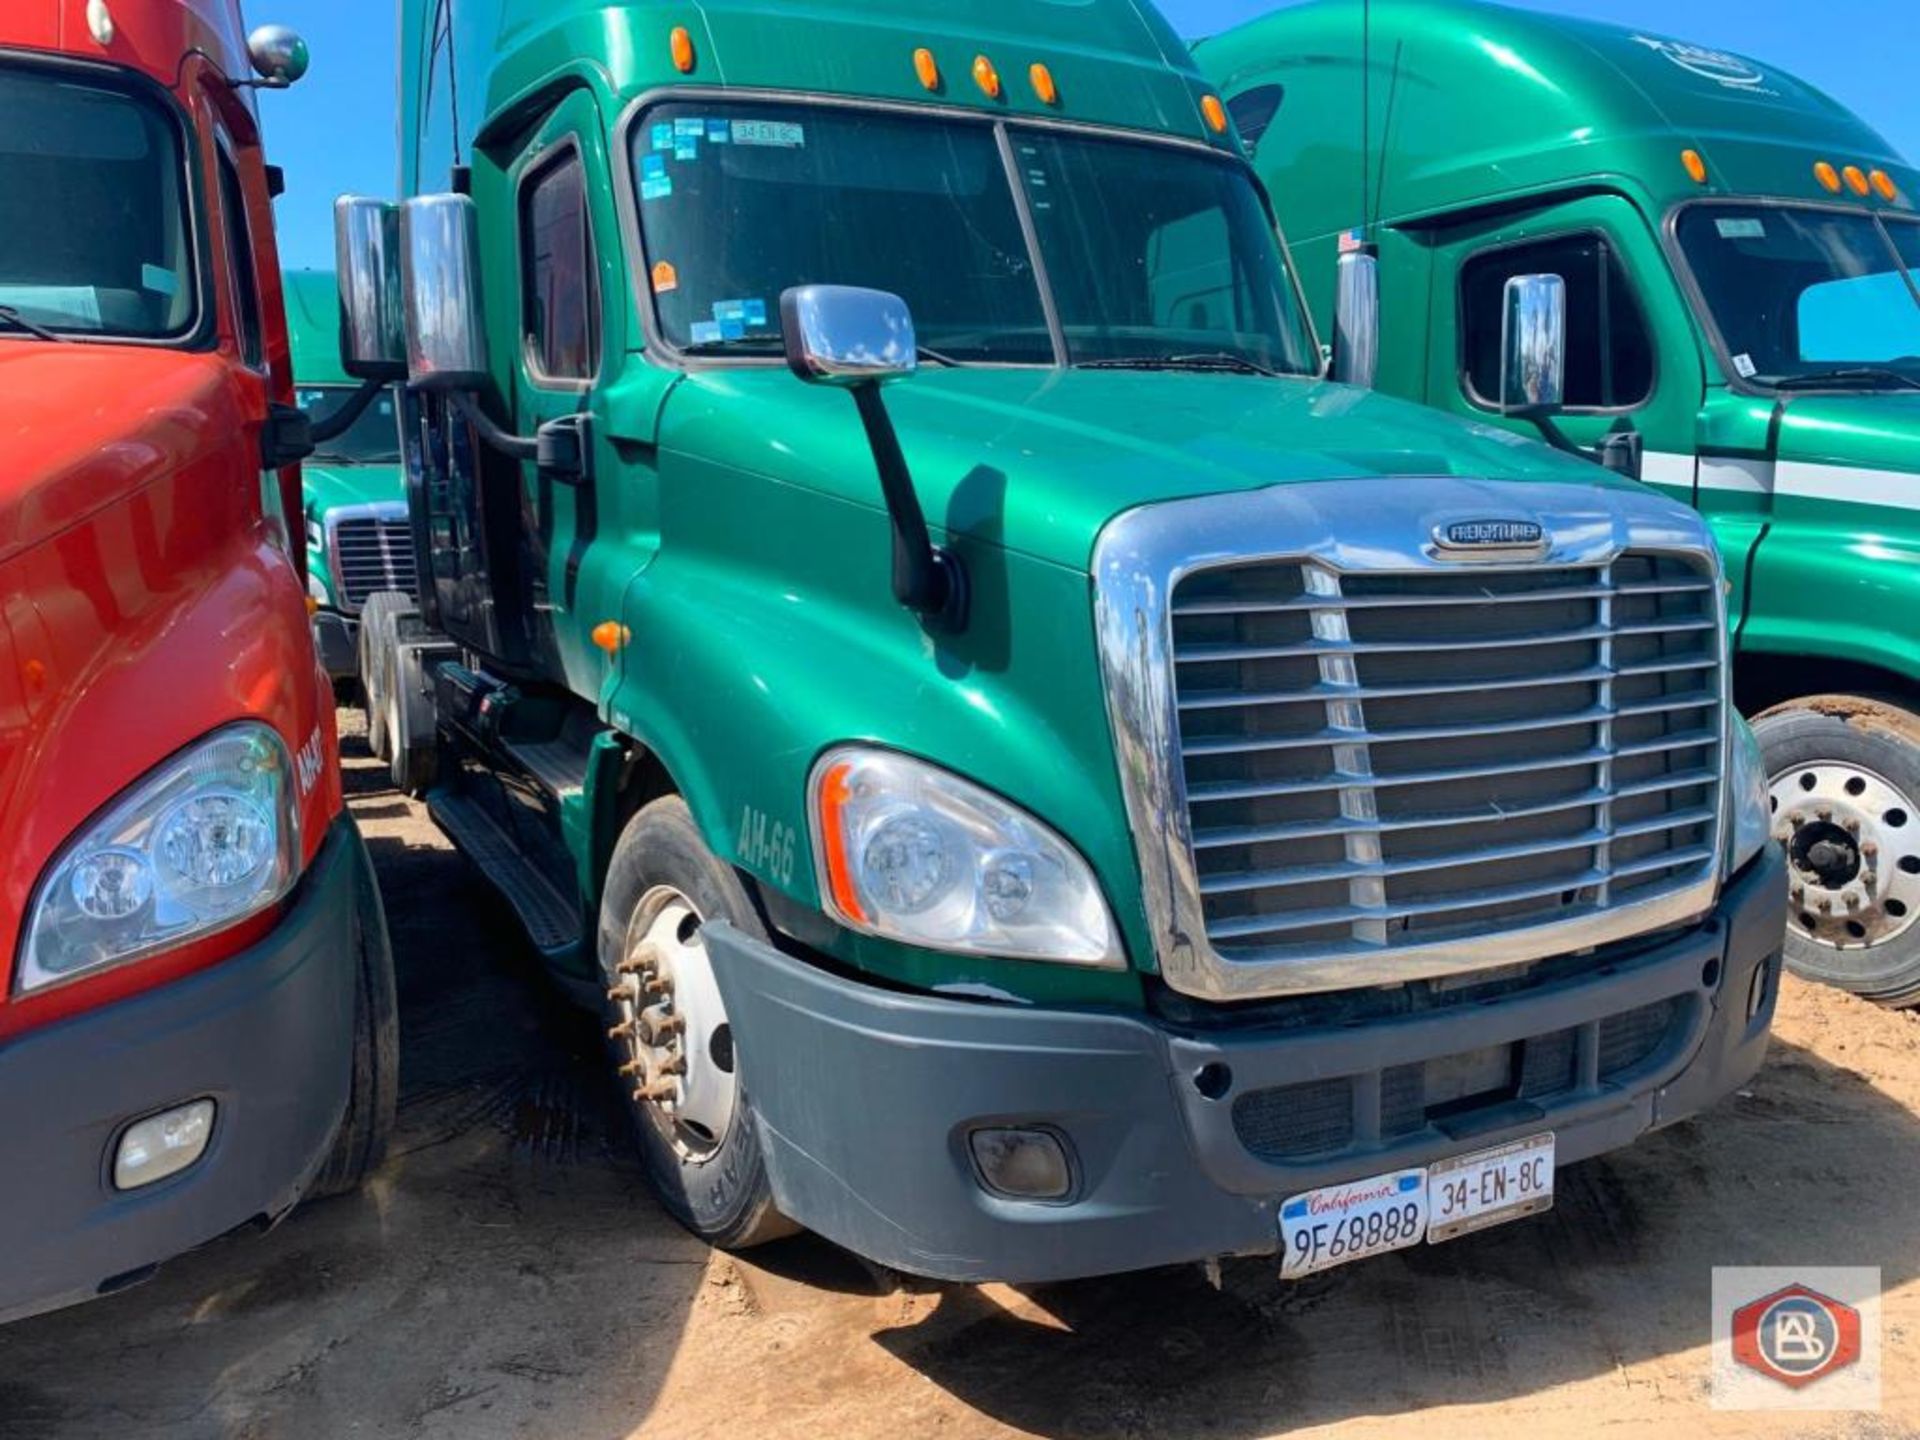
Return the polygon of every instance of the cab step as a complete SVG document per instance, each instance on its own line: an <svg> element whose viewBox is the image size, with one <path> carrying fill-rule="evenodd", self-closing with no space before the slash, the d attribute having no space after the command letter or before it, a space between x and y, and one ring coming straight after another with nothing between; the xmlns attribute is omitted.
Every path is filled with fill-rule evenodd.
<svg viewBox="0 0 1920 1440"><path fill-rule="evenodd" d="M582 939L582 922L578 904L564 894L525 858L482 806L452 788L433 791L427 800L430 816L463 854L477 866L514 908L535 947L549 955L576 950Z"/></svg>

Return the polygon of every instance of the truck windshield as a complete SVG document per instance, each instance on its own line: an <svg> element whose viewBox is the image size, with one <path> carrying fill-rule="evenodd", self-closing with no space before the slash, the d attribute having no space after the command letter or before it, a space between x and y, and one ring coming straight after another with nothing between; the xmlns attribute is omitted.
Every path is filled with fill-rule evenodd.
<svg viewBox="0 0 1920 1440"><path fill-rule="evenodd" d="M318 463L351 464L398 464L400 459L399 432L393 391L386 390L377 395L350 427L342 434L319 445L312 458ZM296 402L316 424L331 417L355 395L358 387L343 385L300 386L296 391Z"/></svg>
<svg viewBox="0 0 1920 1440"><path fill-rule="evenodd" d="M1797 206L1709 203L1692 206L1679 216L1676 235L1734 370L1749 383L1775 389L1920 389L1920 298L1910 266L1920 260L1920 226L1891 219L1885 227L1869 213Z"/></svg>
<svg viewBox="0 0 1920 1440"><path fill-rule="evenodd" d="M42 333L158 339L185 334L194 323L196 300L182 145L178 126L158 102L68 74L11 64L0 65L0 306L14 323L0 325L0 339Z"/></svg>
<svg viewBox="0 0 1920 1440"><path fill-rule="evenodd" d="M772 355L780 353L779 296L788 287L812 282L864 286L899 293L913 310L920 341L937 358L962 363L1053 365L1058 358L1049 319L1050 299L1071 364L1174 364L1316 374L1317 356L1263 205L1244 166L1184 148L1008 124L1011 173L995 126L932 115L811 105L676 102L649 110L633 131L632 156L660 329L671 344L690 353ZM1029 243L1021 203L1030 206L1035 240Z"/></svg>

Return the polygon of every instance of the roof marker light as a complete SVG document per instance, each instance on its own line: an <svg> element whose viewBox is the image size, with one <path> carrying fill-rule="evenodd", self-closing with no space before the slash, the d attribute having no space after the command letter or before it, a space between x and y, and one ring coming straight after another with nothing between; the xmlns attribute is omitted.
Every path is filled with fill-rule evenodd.
<svg viewBox="0 0 1920 1440"><path fill-rule="evenodd" d="M1883 170L1874 170L1869 178L1873 188L1884 200L1891 202L1897 200L1899 194L1897 186L1889 174Z"/></svg>
<svg viewBox="0 0 1920 1440"><path fill-rule="evenodd" d="M1000 99L1002 94L1002 83L998 72L988 56L981 54L975 58L972 69L973 78L981 91L990 99Z"/></svg>
<svg viewBox="0 0 1920 1440"><path fill-rule="evenodd" d="M689 74L693 72L696 62L695 50L690 32L684 25L672 29L670 40L670 47L673 62L677 70L684 74Z"/></svg>
<svg viewBox="0 0 1920 1440"><path fill-rule="evenodd" d="M1059 105L1059 90L1049 67L1042 63L1035 63L1030 70L1030 79L1037 98L1044 104L1051 107Z"/></svg>
<svg viewBox="0 0 1920 1440"><path fill-rule="evenodd" d="M930 49L923 47L914 52L914 64L917 76L924 89L930 92L938 92L942 86L942 77L936 58Z"/></svg>
<svg viewBox="0 0 1920 1440"><path fill-rule="evenodd" d="M1202 99L1201 109L1208 126L1217 134L1224 134L1228 126L1228 115L1222 102L1217 95L1209 94Z"/></svg>
<svg viewBox="0 0 1920 1440"><path fill-rule="evenodd" d="M1842 173L1849 188L1856 194L1865 197L1869 192L1869 184L1867 176L1857 165L1847 165Z"/></svg>
<svg viewBox="0 0 1920 1440"><path fill-rule="evenodd" d="M1697 184L1706 184L1708 176L1707 168L1703 158L1698 151L1690 148L1683 151L1681 155L1682 164L1690 178Z"/></svg>
<svg viewBox="0 0 1920 1440"><path fill-rule="evenodd" d="M1821 186L1830 192L1838 193L1841 188L1840 174L1830 162L1823 160L1814 165L1814 173Z"/></svg>
<svg viewBox="0 0 1920 1440"><path fill-rule="evenodd" d="M617 621L609 620L596 625L591 632L592 643L610 656L622 649L630 641L631 633L629 628Z"/></svg>

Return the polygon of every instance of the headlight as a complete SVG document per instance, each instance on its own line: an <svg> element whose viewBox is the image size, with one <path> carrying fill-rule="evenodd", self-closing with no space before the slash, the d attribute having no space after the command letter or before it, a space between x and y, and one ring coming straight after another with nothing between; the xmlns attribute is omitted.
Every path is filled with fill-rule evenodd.
<svg viewBox="0 0 1920 1440"><path fill-rule="evenodd" d="M1115 968L1124 965L1116 930L1095 878L1084 860L1052 829L996 796L941 769L893 752L851 747L831 751L816 765L809 790L817 868L830 913L849 928L933 949Z"/></svg>
<svg viewBox="0 0 1920 1440"><path fill-rule="evenodd" d="M315 519L310 517L305 520L305 543L308 550L316 554L322 553L325 547L324 532L321 523Z"/></svg>
<svg viewBox="0 0 1920 1440"><path fill-rule="evenodd" d="M1732 717L1732 751L1729 769L1729 799L1731 842L1727 872L1729 876L1737 872L1758 854L1769 840L1772 826L1770 793L1761 750L1751 728L1744 718L1736 715Z"/></svg>
<svg viewBox="0 0 1920 1440"><path fill-rule="evenodd" d="M299 838L290 760L286 747L272 727L249 721L222 729L189 747L137 782L63 849L39 882L23 933L16 983L21 991L37 989L160 951L223 928L276 902L291 889L298 872Z"/></svg>

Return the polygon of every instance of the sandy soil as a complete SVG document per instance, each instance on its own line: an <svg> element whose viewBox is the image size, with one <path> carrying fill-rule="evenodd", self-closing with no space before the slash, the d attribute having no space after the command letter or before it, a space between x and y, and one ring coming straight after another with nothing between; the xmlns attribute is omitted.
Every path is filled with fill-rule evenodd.
<svg viewBox="0 0 1920 1440"><path fill-rule="evenodd" d="M163 1440L367 1437L878 1436L1261 1436L1289 1433L1471 1435L1541 1440L1596 1434L1920 1435L1920 1021L1789 982L1769 1063L1754 1085L1705 1118L1562 1173L1557 1208L1542 1218L1283 1286L1268 1263L1230 1263L1216 1292L1197 1268L1033 1288L902 1286L823 1243L800 1237L740 1259L713 1256L670 1223L647 1194L601 1074L594 1028L553 998L523 954L512 918L365 758L349 761L349 787L381 872L401 967L404 1099L394 1156L365 1195L302 1209L270 1235L225 1241L172 1264L143 1289L0 1330L0 1437L158 1437ZM1880 1417L1717 1415L1706 1404L1711 1265L1876 1264L1884 1270L1885 1404Z"/></svg>

